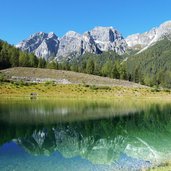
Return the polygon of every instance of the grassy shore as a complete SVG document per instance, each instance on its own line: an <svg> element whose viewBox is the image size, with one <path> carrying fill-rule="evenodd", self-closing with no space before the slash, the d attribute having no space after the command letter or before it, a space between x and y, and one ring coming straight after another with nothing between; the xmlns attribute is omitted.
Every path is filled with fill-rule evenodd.
<svg viewBox="0 0 171 171"><path fill-rule="evenodd" d="M161 98L170 99L171 97L171 92L168 90L162 90L146 88L134 88L126 87L128 88L122 87L99 86L87 85L71 84L65 85L55 84L51 82L36 84L27 84L20 82L18 83L1 83L0 86L0 94L1 98L3 97L7 97L30 96L31 93L34 92L40 97L47 97L68 98L84 98L88 99L97 98L101 99L106 98L106 99L113 98L122 97L127 98L125 97L132 98L130 97L136 98L134 97L143 98Z"/></svg>
<svg viewBox="0 0 171 171"><path fill-rule="evenodd" d="M171 99L171 90L161 90L147 87L142 85L127 81L123 80L114 79L92 75L74 72L49 69L19 67L16 68L12 68L3 70L0 71L0 76L2 76L9 82L0 82L0 92L1 98L6 97L23 97L30 96L31 93L35 92L40 97L45 97L68 98L83 98L90 99L94 98L103 99L107 99L119 97L124 97L132 98L130 97L149 98L156 98ZM38 83L40 81L43 83ZM34 84L33 82L38 82Z"/></svg>

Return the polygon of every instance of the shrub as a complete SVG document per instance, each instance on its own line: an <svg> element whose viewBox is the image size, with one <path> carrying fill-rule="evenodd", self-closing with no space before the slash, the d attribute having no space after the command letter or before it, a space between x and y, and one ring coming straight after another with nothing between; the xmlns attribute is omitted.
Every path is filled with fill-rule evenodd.
<svg viewBox="0 0 171 171"><path fill-rule="evenodd" d="M162 91L170 93L171 91L170 89L165 89Z"/></svg>
<svg viewBox="0 0 171 171"><path fill-rule="evenodd" d="M160 92L161 90L156 88L154 88L150 90L152 91L150 92Z"/></svg>
<svg viewBox="0 0 171 171"><path fill-rule="evenodd" d="M94 85L93 85L89 87L91 88L89 89L94 90L98 90L98 87Z"/></svg>
<svg viewBox="0 0 171 171"><path fill-rule="evenodd" d="M0 74L0 82L4 82L5 80L5 75L1 73Z"/></svg>
<svg viewBox="0 0 171 171"><path fill-rule="evenodd" d="M54 81L47 81L44 83L45 85L46 86L50 85L55 86L56 85Z"/></svg>
<svg viewBox="0 0 171 171"><path fill-rule="evenodd" d="M90 87L90 89L95 90L111 90L111 87L107 86L97 86L93 85L88 87Z"/></svg>
<svg viewBox="0 0 171 171"><path fill-rule="evenodd" d="M107 86L100 86L99 89L104 90L111 90L111 87Z"/></svg>
<svg viewBox="0 0 171 171"><path fill-rule="evenodd" d="M23 80L21 80L19 81L13 82L15 86L16 84L17 87L22 86L25 84Z"/></svg>
<svg viewBox="0 0 171 171"><path fill-rule="evenodd" d="M85 83L84 87L90 87L90 85L86 84Z"/></svg>

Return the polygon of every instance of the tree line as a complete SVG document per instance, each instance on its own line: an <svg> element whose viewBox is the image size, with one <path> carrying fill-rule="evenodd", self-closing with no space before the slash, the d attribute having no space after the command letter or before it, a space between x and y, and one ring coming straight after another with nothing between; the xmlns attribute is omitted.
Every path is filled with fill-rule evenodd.
<svg viewBox="0 0 171 171"><path fill-rule="evenodd" d="M163 87L171 88L171 41L166 38L165 38L143 52L129 57L126 63L127 67L127 72L130 77L130 81L132 81L150 86Z"/></svg>
<svg viewBox="0 0 171 171"><path fill-rule="evenodd" d="M33 53L29 54L25 52L23 52L11 45L3 41L0 41L0 69L3 69L13 67L20 67L18 66L25 67L37 67L44 68L46 65L46 60L42 58L37 58Z"/></svg>

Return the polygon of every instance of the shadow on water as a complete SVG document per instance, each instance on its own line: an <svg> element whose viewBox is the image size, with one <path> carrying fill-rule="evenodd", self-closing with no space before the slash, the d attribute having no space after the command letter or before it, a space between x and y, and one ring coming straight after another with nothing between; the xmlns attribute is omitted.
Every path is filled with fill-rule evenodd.
<svg viewBox="0 0 171 171"><path fill-rule="evenodd" d="M149 167L150 165L157 164L171 156L171 104L162 104L143 101L138 102L133 101L127 102L121 100L117 101L109 102L65 101L44 101L20 101L2 102L0 105L0 144L4 144L11 141L15 142L20 147L28 154L32 156L51 156L58 152L66 159L71 159L78 156L87 161L89 161L94 165L104 165L111 166L111 169L120 167L122 164L122 167L134 166L134 169L145 167Z"/></svg>

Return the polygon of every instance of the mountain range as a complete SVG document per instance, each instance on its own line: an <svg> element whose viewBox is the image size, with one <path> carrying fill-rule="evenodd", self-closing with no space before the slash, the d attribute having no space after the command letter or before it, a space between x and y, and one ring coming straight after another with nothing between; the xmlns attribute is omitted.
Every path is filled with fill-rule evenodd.
<svg viewBox="0 0 171 171"><path fill-rule="evenodd" d="M60 38L52 32L49 33L39 32L32 35L28 38L16 45L16 47L22 50L30 53L34 53L36 56L45 58L47 60L56 58L57 60L64 59L73 58L73 57L82 55L88 52L96 54L99 54L103 52L112 50L121 55L127 52L128 49L136 50L140 53L160 40L161 40L168 35L171 34L171 20L163 23L158 27L153 28L146 32L141 34L137 33L124 38L120 32L112 27L96 27L93 29L82 34L72 31L67 32L65 35Z"/></svg>
<svg viewBox="0 0 171 171"><path fill-rule="evenodd" d="M60 59L61 57L64 58L70 58L74 56L78 56L82 55L87 52L98 54L102 53L103 51L107 51L111 50L115 51L119 54L121 54L125 53L127 46L125 39L122 36L117 30L112 27L95 27L95 28L82 34L82 35L73 31L70 31L66 33L63 37L59 38L53 33L49 33L49 34L41 32L36 33L32 35L27 39L19 43L19 44L15 46L23 51L25 51L30 53L34 52L36 56L46 58L44 59L55 58Z"/></svg>
<svg viewBox="0 0 171 171"><path fill-rule="evenodd" d="M139 53L150 47L156 43L157 42L163 39L169 35L171 34L171 21L168 21L163 23L158 27L152 28L152 29L144 33L140 34L139 33L135 34L129 36L125 39L128 46L128 48L139 50L138 54Z"/></svg>

